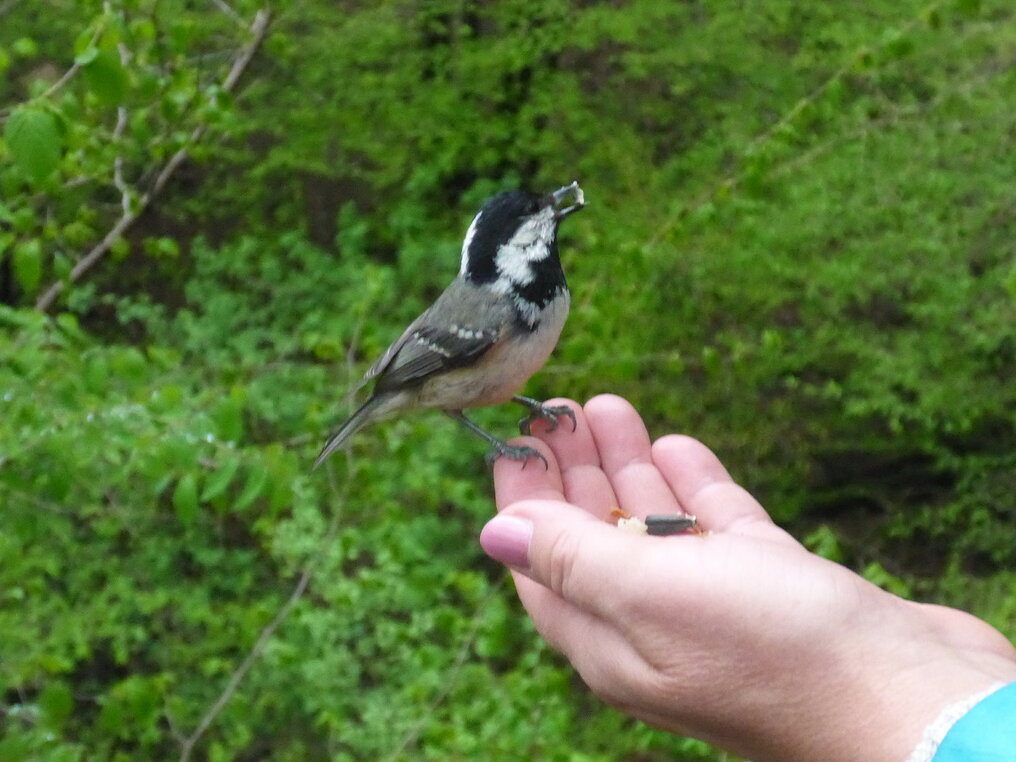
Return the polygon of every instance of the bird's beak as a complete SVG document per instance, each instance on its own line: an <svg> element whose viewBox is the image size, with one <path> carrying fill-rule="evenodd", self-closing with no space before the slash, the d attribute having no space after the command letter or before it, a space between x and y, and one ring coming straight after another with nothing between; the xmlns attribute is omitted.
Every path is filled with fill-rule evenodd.
<svg viewBox="0 0 1016 762"><path fill-rule="evenodd" d="M550 194L551 204L555 210L555 219L560 220L573 213L585 207L584 194L577 181L573 181L572 183L557 190Z"/></svg>

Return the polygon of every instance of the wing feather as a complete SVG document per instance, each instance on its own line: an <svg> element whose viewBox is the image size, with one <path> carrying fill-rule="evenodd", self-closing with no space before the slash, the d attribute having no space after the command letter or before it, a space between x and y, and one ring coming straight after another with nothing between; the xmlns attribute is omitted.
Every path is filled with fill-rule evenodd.
<svg viewBox="0 0 1016 762"><path fill-rule="evenodd" d="M455 326L455 330L446 330L431 326L422 326L417 328L402 342L378 377L377 389L381 391L418 383L430 376L469 364L489 349L498 338L494 332Z"/></svg>
<svg viewBox="0 0 1016 762"><path fill-rule="evenodd" d="M371 367L364 376L364 383L376 379L376 391L391 390L404 385L418 383L430 376L469 364L493 346L516 316L509 300L485 288L472 285L457 279L443 292L432 306L417 318Z"/></svg>

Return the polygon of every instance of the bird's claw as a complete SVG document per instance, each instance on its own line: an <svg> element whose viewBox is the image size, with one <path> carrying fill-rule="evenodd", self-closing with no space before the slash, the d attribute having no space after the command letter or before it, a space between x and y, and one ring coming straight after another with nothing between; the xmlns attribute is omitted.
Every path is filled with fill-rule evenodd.
<svg viewBox="0 0 1016 762"><path fill-rule="evenodd" d="M538 420L545 420L548 424L548 431L552 432L558 428L561 416L569 417L572 423L573 432L577 430L577 420L574 412L568 405L553 406L541 405L537 407L532 407L529 415L519 421L519 430L524 435L531 435L531 425Z"/></svg>
<svg viewBox="0 0 1016 762"><path fill-rule="evenodd" d="M500 443L492 450L486 454L485 458L489 467L493 467L494 462L500 457L505 457L511 460L521 460L523 470L525 467L529 458L537 458L543 462L545 468L549 469L549 465L547 460L544 455L534 448L526 446L511 445L506 443Z"/></svg>

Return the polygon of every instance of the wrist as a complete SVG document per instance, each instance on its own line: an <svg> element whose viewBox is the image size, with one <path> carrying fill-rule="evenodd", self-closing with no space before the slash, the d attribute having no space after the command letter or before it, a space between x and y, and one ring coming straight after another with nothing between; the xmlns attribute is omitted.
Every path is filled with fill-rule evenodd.
<svg viewBox="0 0 1016 762"><path fill-rule="evenodd" d="M958 643L954 633L941 633L920 617L914 618L912 604L892 597L902 612L893 625L868 630L842 651L839 668L830 669L823 698L813 703L816 715L805 717L794 753L773 756L780 760L864 760L898 762L906 761L919 745L927 729L950 707L981 696L1001 685L1016 681L1016 651L970 647ZM970 640L978 641L975 632Z"/></svg>
<svg viewBox="0 0 1016 762"><path fill-rule="evenodd" d="M926 727L920 741L905 762L941 762L965 760L969 762L975 754L984 755L984 759L1001 759L1003 754L1011 752L1011 736L1008 740L998 735L999 728L1016 728L1016 682L1008 684L998 683L981 692L947 706L930 725Z"/></svg>

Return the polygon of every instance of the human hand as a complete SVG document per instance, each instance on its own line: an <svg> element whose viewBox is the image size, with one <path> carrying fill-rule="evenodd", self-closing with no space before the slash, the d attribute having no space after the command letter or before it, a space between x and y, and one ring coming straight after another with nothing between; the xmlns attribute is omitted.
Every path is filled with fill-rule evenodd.
<svg viewBox="0 0 1016 762"><path fill-rule="evenodd" d="M546 455L550 468L520 468L517 462L498 460L494 473L498 514L483 530L480 541L489 555L511 566L520 599L542 635L568 658L590 688L605 701L654 726L702 739L755 760L904 760L943 707L994 685L1016 680L1016 650L999 632L972 616L953 609L909 602L883 591L847 569L812 554L773 522L749 493L734 483L715 455L691 437L667 436L652 444L639 414L624 399L606 395L591 399L583 409L566 399L551 402L576 408L578 429L533 427L540 439L524 439ZM655 513L691 513L708 534L658 537L624 533L604 520L615 506L640 517Z"/></svg>

